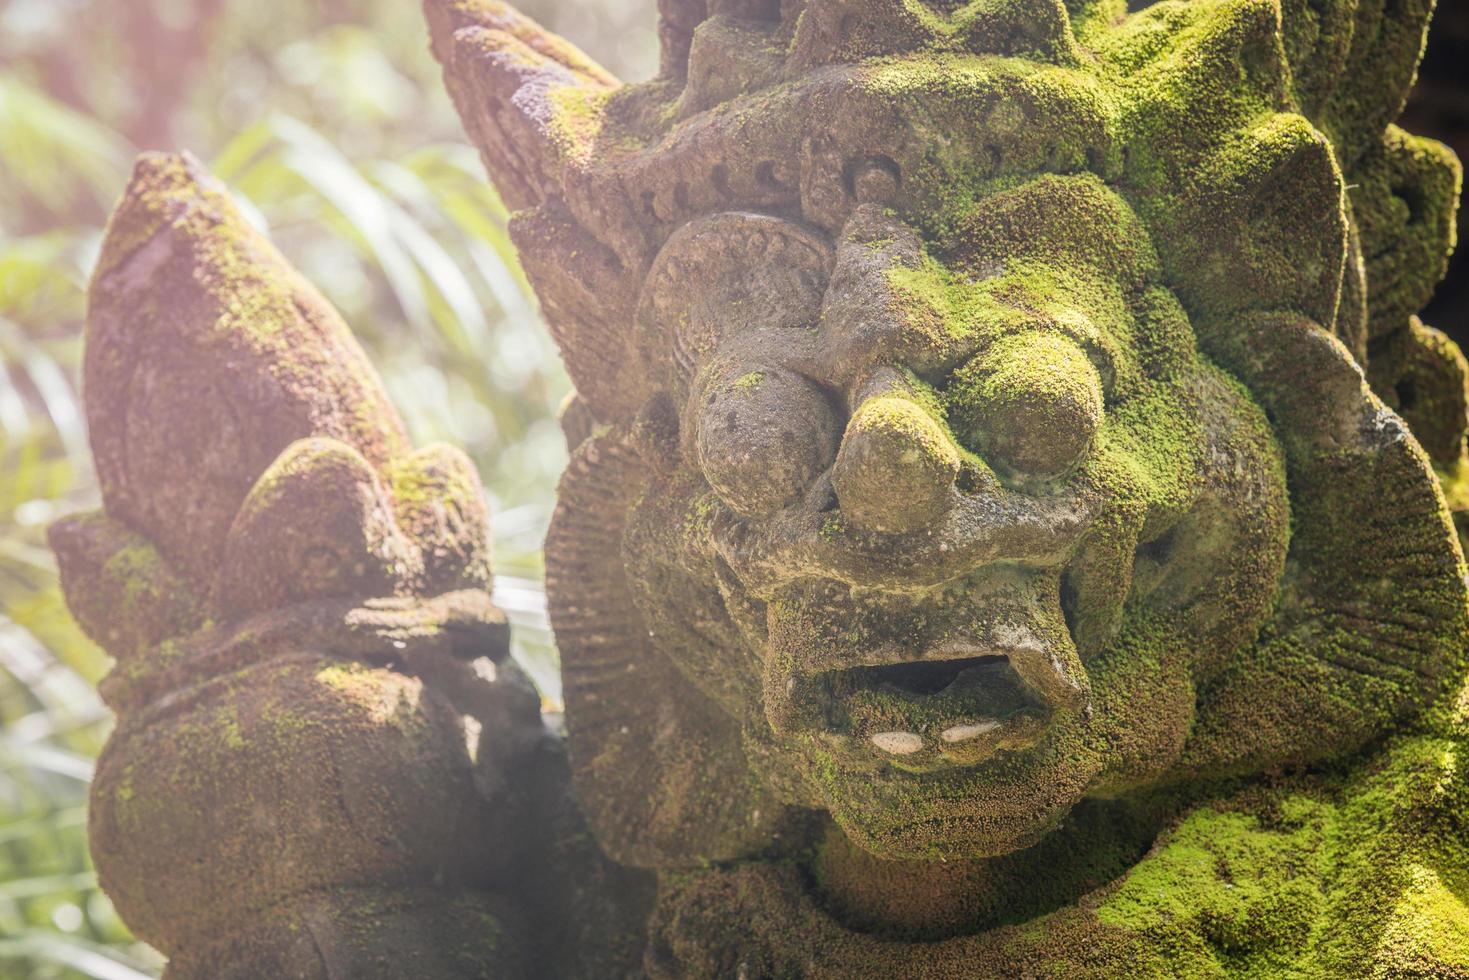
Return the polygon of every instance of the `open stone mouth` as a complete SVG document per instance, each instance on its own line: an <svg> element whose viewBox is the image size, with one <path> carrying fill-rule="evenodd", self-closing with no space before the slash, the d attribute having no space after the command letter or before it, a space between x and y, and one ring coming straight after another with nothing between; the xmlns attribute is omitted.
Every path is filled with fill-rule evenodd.
<svg viewBox="0 0 1469 980"><path fill-rule="evenodd" d="M888 686L904 692L922 696L938 694L957 683L968 671L982 669L994 663L994 658L981 656L955 660L921 661L855 669L850 672L873 686Z"/></svg>
<svg viewBox="0 0 1469 980"><path fill-rule="evenodd" d="M1062 608L1058 570L990 565L941 590L918 596L895 596L827 580L795 582L773 608L765 638L764 708L775 734L814 736L826 752L851 765L887 764L917 772L982 762L1001 750L1030 748L1043 736L1058 711L1085 712L1090 700L1090 684Z"/></svg>
<svg viewBox="0 0 1469 980"><path fill-rule="evenodd" d="M995 653L948 659L927 659L825 672L813 679L829 701L831 730L845 732L853 750L870 758L873 754L904 769L923 771L979 763L1001 749L1020 749L1034 744L1043 734L1052 713L1047 704L1024 684L1006 655Z"/></svg>

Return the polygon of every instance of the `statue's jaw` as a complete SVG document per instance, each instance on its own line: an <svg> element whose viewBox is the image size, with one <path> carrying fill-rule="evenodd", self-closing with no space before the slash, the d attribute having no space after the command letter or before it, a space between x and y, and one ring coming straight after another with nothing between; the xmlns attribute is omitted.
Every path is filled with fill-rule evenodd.
<svg viewBox="0 0 1469 980"><path fill-rule="evenodd" d="M793 600L772 602L766 649L765 715L760 733L746 732L747 745L771 739L853 844L879 857L933 861L993 857L1028 848L1048 835L1074 806L1090 795L1116 796L1156 784L1174 770L1195 720L1197 694L1188 668L1191 645L1175 624L1141 607L1129 607L1111 643L1068 669L1063 666L1075 650L1051 582L1056 572L1026 572L1005 566L965 580L951 609L934 597L898 616L888 595L888 635L908 635L917 641L907 648L857 642L863 633L881 628L883 616L862 616L863 601L842 622L847 632L825 631L826 644L802 649L792 636ZM939 636L958 637L960 622L984 642L938 641ZM1034 683L1044 664L1050 672L1050 690ZM806 619L817 603L808 593ZM796 674L799 665L826 667Z"/></svg>
<svg viewBox="0 0 1469 980"><path fill-rule="evenodd" d="M884 858L933 861L995 857L1028 848L1047 836L1086 794L1100 766L1097 754L1079 748L1087 736L1087 720L1067 711L1027 730L1019 719L1007 721L1000 731L1002 738L1014 738L1028 743L971 765L950 764L916 772L899 762L857 761L811 739L805 754L828 812L844 834L863 850Z"/></svg>

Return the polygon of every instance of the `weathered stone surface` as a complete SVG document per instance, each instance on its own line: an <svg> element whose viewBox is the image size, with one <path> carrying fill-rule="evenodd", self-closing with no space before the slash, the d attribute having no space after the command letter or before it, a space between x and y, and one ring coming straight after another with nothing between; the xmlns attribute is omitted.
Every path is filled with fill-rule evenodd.
<svg viewBox="0 0 1469 980"><path fill-rule="evenodd" d="M1469 961L1458 881L1469 867L1454 835L1463 733L1453 709L1469 656L1465 569L1451 514L1464 512L1465 370L1457 349L1412 319L1444 269L1460 176L1450 153L1391 127L1411 82L1432 2L1213 0L922 3L876 0L662 5L663 73L652 83L617 87L579 55L489 0L425 0L449 87L493 178L519 212L511 225L579 393L568 427L574 452L546 549L551 610L563 658L573 772L594 832L618 861L661 870L647 965L658 976L1452 976Z"/></svg>
<svg viewBox="0 0 1469 980"><path fill-rule="evenodd" d="M640 910L638 877L608 866L590 843L563 789L565 762L541 721L538 696L508 655L507 622L490 600L489 525L478 477L467 457L446 445L412 451L365 357L336 313L237 212L227 195L190 157L144 156L112 220L92 288L84 382L105 511L62 520L51 531L68 599L82 626L119 661L101 687L119 722L99 761L90 808L91 849L102 883L132 930L170 956L169 977L512 977L554 963L563 975L591 975L580 949L598 948L597 970L637 958L640 934L617 918ZM530 864L542 881L510 891ZM554 930L529 928L540 916L564 923ZM612 894L631 912L595 907Z"/></svg>

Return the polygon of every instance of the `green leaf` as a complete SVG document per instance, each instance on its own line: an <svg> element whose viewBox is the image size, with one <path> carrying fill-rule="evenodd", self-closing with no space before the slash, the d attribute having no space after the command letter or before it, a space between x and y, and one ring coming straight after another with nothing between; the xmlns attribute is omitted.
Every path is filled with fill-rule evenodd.
<svg viewBox="0 0 1469 980"><path fill-rule="evenodd" d="M0 960L27 958L50 962L69 967L97 980L149 980L153 975L143 963L126 958L112 949L59 933L31 931L14 938L0 939Z"/></svg>

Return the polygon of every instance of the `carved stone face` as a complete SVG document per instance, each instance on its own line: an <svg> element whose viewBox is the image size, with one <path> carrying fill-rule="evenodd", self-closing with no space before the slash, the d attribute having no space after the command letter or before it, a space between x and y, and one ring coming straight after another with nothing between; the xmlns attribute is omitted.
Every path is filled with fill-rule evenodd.
<svg viewBox="0 0 1469 980"><path fill-rule="evenodd" d="M990 196L926 253L914 231L875 205L857 208L833 250L818 237L781 218L731 212L693 223L666 244L645 286L639 329L683 353L666 389L678 422L677 465L634 506L626 539L637 594L663 648L690 682L744 722L746 741L768 747L772 781L801 783L854 837L888 854L1003 853L1036 838L1087 791L1154 778L1175 765L1193 718L1193 686L1257 628L1273 598L1288 543L1284 460L1263 414L1233 380L1198 356L1191 329L1126 205L1095 179L1040 178ZM707 601L669 605L670 565L702 574ZM711 643L704 626L725 615L738 629ZM683 529L670 550L669 523Z"/></svg>
<svg viewBox="0 0 1469 980"><path fill-rule="evenodd" d="M1116 3L925 4L884 0L662 4L665 71L653 84L621 87L588 60L496 3L429 0L449 89L517 219L511 228L579 393L565 420L574 450L547 545L548 595L562 660L577 791L604 848L625 864L683 866L769 850L801 807L826 811L862 847L888 857L989 856L1033 843L1083 797L1338 757L1393 729L1444 692L1466 653L1464 565L1425 451L1363 381L1369 350L1386 353L1372 382L1391 393L1398 377L1464 376L1406 321L1426 299L1451 229L1454 165L1439 152L1386 126L1412 76L1325 41L1351 8L1238 2L1158 3L1128 14ZM1438 421L1414 418L1450 468L1461 462L1463 390Z"/></svg>

